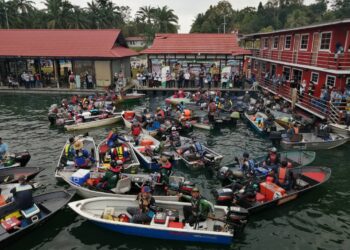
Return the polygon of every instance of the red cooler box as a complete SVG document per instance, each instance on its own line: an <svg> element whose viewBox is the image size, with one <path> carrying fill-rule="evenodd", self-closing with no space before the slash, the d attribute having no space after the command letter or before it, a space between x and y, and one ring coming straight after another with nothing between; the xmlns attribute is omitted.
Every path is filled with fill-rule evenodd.
<svg viewBox="0 0 350 250"><path fill-rule="evenodd" d="M15 230L14 227L18 227L22 224L21 223L16 217L13 217L9 218L1 222L2 227L8 232L14 231Z"/></svg>
<svg viewBox="0 0 350 250"><path fill-rule="evenodd" d="M274 183L263 182L261 183L260 184L260 193L264 195L265 195L265 200L268 201L279 198L285 195L285 190Z"/></svg>

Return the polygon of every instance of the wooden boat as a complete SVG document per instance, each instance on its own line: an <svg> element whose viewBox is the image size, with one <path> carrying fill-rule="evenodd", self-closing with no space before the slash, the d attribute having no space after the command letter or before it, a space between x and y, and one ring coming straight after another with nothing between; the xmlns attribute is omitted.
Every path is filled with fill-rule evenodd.
<svg viewBox="0 0 350 250"><path fill-rule="evenodd" d="M18 167L25 167L30 160L31 158L31 156L28 151L22 151L24 152L11 153L7 153L2 161L1 163L0 161L0 169Z"/></svg>
<svg viewBox="0 0 350 250"><path fill-rule="evenodd" d="M147 183L157 189L155 181L156 175L154 174L121 174L124 176L118 182L115 188L111 190L107 191L74 183L71 179L72 173L66 172L62 174L63 180L72 188L76 190L78 195L84 198L103 197L101 196L110 197L127 197L135 199L137 195L140 191L140 187L146 183ZM175 201L179 200L177 196L178 192L184 192L184 190L188 192L188 188L189 187L185 188L185 178L178 176L170 176L169 179L169 193L167 194L158 190L154 190L154 196L157 201L160 200ZM102 177L104 173L90 171L90 177L95 176Z"/></svg>
<svg viewBox="0 0 350 250"><path fill-rule="evenodd" d="M31 180L41 172L45 169L41 167L24 167L26 168L20 167L12 167L14 168L10 168L0 169L0 183L13 183L18 182L19 177L21 176L25 176L27 181Z"/></svg>
<svg viewBox="0 0 350 250"><path fill-rule="evenodd" d="M300 133L300 137L298 141L291 141L290 139L286 138L282 138L281 143L281 147L288 150L292 149L307 150L317 150L330 149L335 148L344 144L349 140L349 137L337 134L331 133L329 133L329 136L325 139L316 135L313 133Z"/></svg>
<svg viewBox="0 0 350 250"><path fill-rule="evenodd" d="M189 92L185 92L185 97L183 98L174 97L174 95L171 96L165 99L165 102L169 104L176 105L182 102L185 104L192 104L196 103L192 101L191 93Z"/></svg>
<svg viewBox="0 0 350 250"><path fill-rule="evenodd" d="M237 204L247 209L251 213L255 213L268 208L279 206L288 202L294 200L307 191L309 191L322 184L326 182L330 178L331 174L331 169L326 167L304 166L306 167L293 168L289 170L291 173L293 179L293 183L290 190L285 190L273 183L261 182L259 185L259 192L256 197L260 197L259 200L255 199L248 200L247 199ZM231 203L235 195L233 191L229 192L226 187L225 194ZM221 199L218 197L219 193L223 192L222 189L213 194L215 195L217 201Z"/></svg>
<svg viewBox="0 0 350 250"><path fill-rule="evenodd" d="M249 115L249 114L245 112L244 115L245 119L247 120L249 124L253 129L256 132L261 135L267 135L270 131L272 129L265 127L264 119L265 121L267 118L266 114L265 114L261 112L255 112L257 113L253 115ZM275 126L277 132L278 131L284 131L285 129L280 125L276 122L273 122L273 126ZM260 120L257 120L257 118L260 118ZM262 125L258 125L260 124L264 124Z"/></svg>
<svg viewBox="0 0 350 250"><path fill-rule="evenodd" d="M329 125L333 133L334 133L350 137L350 128L344 124L330 123Z"/></svg>
<svg viewBox="0 0 350 250"><path fill-rule="evenodd" d="M158 147L159 149L160 142L153 137L147 134L140 134L139 139L139 145L135 145L135 141L130 141L130 144L138 157L141 165L143 169L153 172L159 170L160 166L160 164L152 158L156 155L155 151ZM150 151L151 152L146 151L147 147Z"/></svg>
<svg viewBox="0 0 350 250"><path fill-rule="evenodd" d="M70 172L74 172L78 169L75 166L75 165L74 161L68 161L65 154L65 148L69 143L69 139L68 139L65 144L63 148L56 168L55 173L55 177L57 181L62 181L61 174L59 173L67 171ZM75 137L75 141L79 140L83 142L83 148L87 150L92 155L95 160L95 162L91 164L90 168L96 168L98 165L99 160L99 156L94 139L89 136L79 135Z"/></svg>
<svg viewBox="0 0 350 250"><path fill-rule="evenodd" d="M123 172L126 173L137 173L140 165L140 163L134 151L131 146L128 142L121 142L124 148L129 152L130 156L130 160L124 162L123 165ZM106 154L109 149L108 145L106 144L108 140L104 140L98 145L99 161L99 168L109 169L110 165L110 158L106 160Z"/></svg>
<svg viewBox="0 0 350 250"><path fill-rule="evenodd" d="M90 121L80 123L69 125L65 125L64 128L68 131L74 131L78 130L94 128L114 124L121 120L121 116L118 112L118 114L114 114L113 116L103 119L98 119Z"/></svg>
<svg viewBox="0 0 350 250"><path fill-rule="evenodd" d="M1 249L5 249L7 247L9 242L20 238L24 234L31 231L38 226L44 223L66 205L71 199L74 196L75 192L74 190L69 190L65 191L55 191L42 194L32 197L34 198L34 202L40 211L37 215L35 219L27 219L23 218L23 214L19 219L21 223L18 229L12 232L8 232L0 225L0 246L5 247ZM12 213L18 211L17 204L14 202L9 205L4 206L0 208L0 220Z"/></svg>
<svg viewBox="0 0 350 250"><path fill-rule="evenodd" d="M151 224L138 224L130 223L125 220L122 222L115 219L122 214L129 219L131 216L127 213L126 208L138 206L138 202L131 198L98 197L69 203L70 208L78 214L86 219L103 228L124 234L152 238L167 240L187 241L208 243L221 244L231 244L233 237L238 231L242 231L246 221L246 216L242 222L242 226L239 228L232 227L232 223L225 221L236 216L229 216L236 211L240 211L243 215L246 211L236 207L229 212L226 207L214 206L215 217L208 218L206 221L199 223L192 227L187 224L171 221L173 219L166 215L165 220L160 223L156 220L157 214L152 218ZM167 211L176 211L179 215L177 220L180 221L184 218L182 210L184 206L191 205L188 203L175 202L167 201L157 201L157 206L163 209L167 213L171 213Z"/></svg>
<svg viewBox="0 0 350 250"><path fill-rule="evenodd" d="M220 165L221 161L223 158L223 156L210 149L202 144L201 145L204 152L203 157L198 157L195 153L191 153L187 154L187 152L183 153L183 152L186 148L191 147L192 140L189 138L184 137L180 137L181 141L181 147L177 151L179 158L182 159L186 166L190 168L191 169L199 169L205 167L209 167L215 169L217 169Z"/></svg>

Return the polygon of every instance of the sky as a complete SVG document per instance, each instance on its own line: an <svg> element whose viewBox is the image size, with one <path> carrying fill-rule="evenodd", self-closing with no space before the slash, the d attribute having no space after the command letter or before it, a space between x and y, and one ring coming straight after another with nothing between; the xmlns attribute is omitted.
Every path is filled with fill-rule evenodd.
<svg viewBox="0 0 350 250"><path fill-rule="evenodd" d="M111 0L118 5L125 5L130 7L132 11L132 17L136 13L139 7L146 6L150 5L154 7L167 5L169 8L173 9L175 14L179 17L179 22L180 28L179 33L188 33L195 18L199 13L204 13L208 9L210 5L216 5L220 0ZM257 7L260 1L264 4L268 1L266 0L229 0L234 9L239 10L249 6L250 7ZM91 2L91 0L69 0L72 4L81 6L82 7L87 7L87 2ZM32 0L38 8L43 8L42 0ZM308 5L315 2L315 0L304 0L304 3Z"/></svg>

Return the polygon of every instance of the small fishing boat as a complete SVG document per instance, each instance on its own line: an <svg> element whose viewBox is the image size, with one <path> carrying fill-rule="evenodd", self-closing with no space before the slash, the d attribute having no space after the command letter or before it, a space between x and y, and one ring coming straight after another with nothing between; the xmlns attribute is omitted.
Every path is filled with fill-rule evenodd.
<svg viewBox="0 0 350 250"><path fill-rule="evenodd" d="M306 150L319 150L330 149L338 147L346 143L349 139L349 137L347 136L342 135L338 134L330 133L325 137L320 137L313 133L300 133L299 136L298 140L291 140L288 138L284 137L281 141L281 147L287 150L293 149Z"/></svg>
<svg viewBox="0 0 350 250"><path fill-rule="evenodd" d="M0 169L0 183L13 183L18 182L18 180L20 176L24 176L25 177L27 181L31 180L41 172L45 169L41 167L24 167L26 168L20 167L13 167L15 168L10 168Z"/></svg>
<svg viewBox="0 0 350 250"><path fill-rule="evenodd" d="M208 119L205 117L201 117L195 116L190 119L190 121L193 127L196 128L200 129L209 130L213 129L214 127L213 125L209 123Z"/></svg>
<svg viewBox="0 0 350 250"><path fill-rule="evenodd" d="M121 116L122 119L124 123L124 126L129 129L131 129L133 119L136 118L136 112L134 111L127 110L129 111L122 111Z"/></svg>
<svg viewBox="0 0 350 250"><path fill-rule="evenodd" d="M152 187L154 196L157 201L159 200L176 201L178 200L177 194L180 192L189 194L194 185L190 182L186 182L184 177L171 175L169 178L169 183L167 193L165 193L163 187L157 185L156 180L160 175L156 173L148 174L122 174L122 178L118 182L115 188L108 190L99 189L94 186L88 185L86 182L81 185L71 180L72 173L66 172L62 174L63 180L72 188L76 190L78 195L84 198L103 197L101 196L110 197L127 197L135 199L137 195L140 191L143 185L149 185ZM98 172L90 171L90 174L91 181L99 181L96 179L104 177L104 172ZM92 177L99 177L97 178L91 178Z"/></svg>
<svg viewBox="0 0 350 250"><path fill-rule="evenodd" d="M339 134L350 137L350 129L347 125L343 124L331 123L329 125L333 133Z"/></svg>
<svg viewBox="0 0 350 250"><path fill-rule="evenodd" d="M6 229L2 226L0 226L0 246L4 249L7 247L9 242L20 238L24 234L31 231L38 226L44 223L66 205L71 199L74 196L75 192L74 190L68 190L66 191L55 191L42 194L33 197L34 202L35 206L25 211L19 211L16 202L13 202L6 206L0 207L0 220L2 221L2 225L6 225ZM12 223L18 227L13 227Z"/></svg>
<svg viewBox="0 0 350 250"><path fill-rule="evenodd" d="M191 92L185 92L183 98L179 98L178 96L174 95L171 96L165 99L165 102L169 104L176 105L182 102L185 104L195 104L194 100L193 102L192 99Z"/></svg>
<svg viewBox="0 0 350 250"><path fill-rule="evenodd" d="M263 136L268 134L273 130L270 128L275 127L275 131L284 131L285 129L280 125L276 122L274 121L271 127L267 127L265 122L267 119L267 115L264 113L260 112L256 112L256 114L248 114L246 111L244 114L245 119L247 120L249 124L253 129L254 131Z"/></svg>
<svg viewBox="0 0 350 250"><path fill-rule="evenodd" d="M127 142L120 141L124 150L128 152L129 156L128 160L124 161L122 166L123 168L123 172L126 173L137 173L140 165L140 163L134 151L129 143ZM98 146L99 160L99 168L108 169L110 166L110 160L111 162L110 156L108 153L109 148L107 144L107 140L103 140Z"/></svg>
<svg viewBox="0 0 350 250"><path fill-rule="evenodd" d="M159 170L160 166L160 165L155 158L155 156L159 156L160 155L156 152L159 147L160 143L158 140L151 136L147 134L146 134L141 133L139 137L139 144L137 145L136 146L134 141L130 141L130 144L138 157L141 165L145 170L153 172Z"/></svg>
<svg viewBox="0 0 350 250"><path fill-rule="evenodd" d="M83 150L84 149L91 154L92 158L94 158L95 162L90 162L88 168L96 168L98 165L99 160L99 156L94 139L90 136L86 135L79 135L73 138L75 142L81 141L82 145ZM78 169L77 168L74 161L68 160L65 152L66 146L70 144L69 139L68 139L65 144L63 148L56 168L55 173L55 177L57 181L61 181L62 180L61 175L62 172L74 172Z"/></svg>
<svg viewBox="0 0 350 250"><path fill-rule="evenodd" d="M223 156L210 149L201 143L200 144L200 149L197 150L203 151L200 156L197 152L191 152L195 150L195 149L190 138L182 137L180 137L181 141L181 147L177 149L177 153L180 159L182 159L186 166L191 169L200 169L204 167L208 167L213 169L217 169L220 165L221 161L223 158Z"/></svg>
<svg viewBox="0 0 350 250"><path fill-rule="evenodd" d="M286 190L273 183L265 181L259 183L259 190L254 199L245 199L237 204L247 209L251 213L255 213L268 208L279 206L288 202L294 200L307 191L309 191L326 182L331 177L331 169L324 167L307 166L303 167L289 169L292 179L292 185L290 190ZM231 203L236 196L237 192L227 187L217 190L214 194L217 202L221 204L227 204L227 202Z"/></svg>
<svg viewBox="0 0 350 250"><path fill-rule="evenodd" d="M68 131L73 131L87 129L99 127L104 126L111 125L116 123L122 119L120 114L118 113L116 114L105 116L96 116L98 117L92 116L90 120L89 118L87 121L70 125L65 125L64 128Z"/></svg>
<svg viewBox="0 0 350 250"><path fill-rule="evenodd" d="M133 207L138 206L138 201L132 198L124 198L98 197L69 203L70 208L78 214L86 219L103 228L116 232L129 235L167 240L187 241L220 244L231 244L234 236L238 236L247 222L246 210L236 207L232 207L229 211L226 207L214 206L215 217L211 215L206 221L197 223L193 226L181 222L184 217L182 211L184 206L191 205L188 203L166 201L157 201L157 206L165 212L157 212L154 216L149 224L135 224L129 222L131 217L127 212L127 207ZM169 216L166 214L180 214L177 216ZM163 217L166 219L157 219ZM120 221L119 218L125 218Z"/></svg>
<svg viewBox="0 0 350 250"><path fill-rule="evenodd" d="M116 105L119 104L124 103L122 104L137 102L144 98L145 96L146 95L142 93L138 93L137 91L135 91L131 93L128 93L123 96L118 95L117 97L118 97L114 104Z"/></svg>
<svg viewBox="0 0 350 250"><path fill-rule="evenodd" d="M0 169L6 168L19 167L25 167L30 160L31 158L31 156L28 151L22 151L24 152L11 153L7 153L2 161L1 163L0 161Z"/></svg>
<svg viewBox="0 0 350 250"><path fill-rule="evenodd" d="M13 196L13 193L12 195L11 190L19 186L21 184L17 183L8 183L4 184L0 184L0 188L1 192L0 197L0 207L7 206L11 204L12 202L7 203L6 201L10 198L14 197ZM40 187L40 184L35 182L29 182L33 189L38 189L36 188Z"/></svg>

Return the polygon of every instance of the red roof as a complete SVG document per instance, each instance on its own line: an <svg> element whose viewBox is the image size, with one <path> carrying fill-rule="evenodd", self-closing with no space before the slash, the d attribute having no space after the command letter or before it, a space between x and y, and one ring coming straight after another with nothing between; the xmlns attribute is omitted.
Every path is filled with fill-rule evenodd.
<svg viewBox="0 0 350 250"><path fill-rule="evenodd" d="M136 52L120 45L117 41L121 35L121 31L117 29L101 30L66 30L20 29L8 30L0 29L0 57L40 57L63 58L116 58L134 56L138 54Z"/></svg>
<svg viewBox="0 0 350 250"><path fill-rule="evenodd" d="M139 36L137 37L128 37L127 36L126 41L143 41L146 39L143 37Z"/></svg>
<svg viewBox="0 0 350 250"><path fill-rule="evenodd" d="M237 36L236 34L211 34L195 33L193 34L157 34L151 47L142 51L141 54L210 54L238 55L246 54L251 54L251 52L240 47L239 48Z"/></svg>

